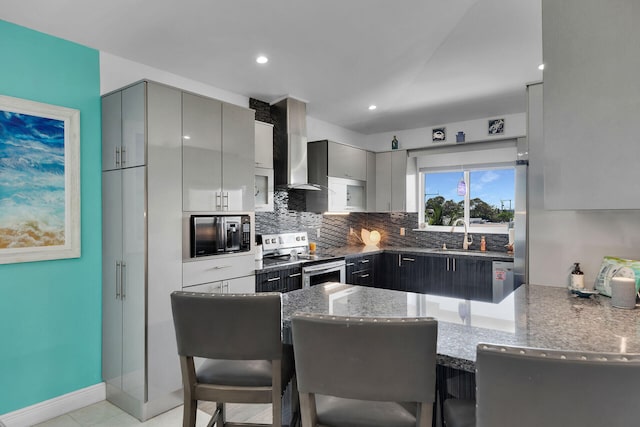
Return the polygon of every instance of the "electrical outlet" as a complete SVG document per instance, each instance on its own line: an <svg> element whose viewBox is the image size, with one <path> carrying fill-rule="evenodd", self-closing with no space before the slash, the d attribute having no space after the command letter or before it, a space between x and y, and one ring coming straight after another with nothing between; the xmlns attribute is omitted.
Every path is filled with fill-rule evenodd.
<svg viewBox="0 0 640 427"><path fill-rule="evenodd" d="M320 238L321 233L320 232L320 228L317 228L316 231L316 238Z"/></svg>
<svg viewBox="0 0 640 427"><path fill-rule="evenodd" d="M406 228L402 227L400 229L400 234L401 236L405 236L405 229Z"/></svg>

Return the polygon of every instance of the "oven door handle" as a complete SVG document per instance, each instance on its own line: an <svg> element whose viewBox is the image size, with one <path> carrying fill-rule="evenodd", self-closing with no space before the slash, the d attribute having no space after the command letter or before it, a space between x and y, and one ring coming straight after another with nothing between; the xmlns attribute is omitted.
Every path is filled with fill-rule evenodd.
<svg viewBox="0 0 640 427"><path fill-rule="evenodd" d="M303 273L306 275L311 274L321 274L327 272L339 271L344 266L334 266L332 267L319 268L307 269L303 269Z"/></svg>

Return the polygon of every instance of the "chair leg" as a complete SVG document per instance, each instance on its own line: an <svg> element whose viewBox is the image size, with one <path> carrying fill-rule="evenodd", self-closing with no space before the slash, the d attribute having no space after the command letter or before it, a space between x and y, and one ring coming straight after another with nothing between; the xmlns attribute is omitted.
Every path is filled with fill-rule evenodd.
<svg viewBox="0 0 640 427"><path fill-rule="evenodd" d="M297 387L297 379L295 375L292 377L291 384L291 414L293 422L297 421L300 416L300 402L299 395Z"/></svg>
<svg viewBox="0 0 640 427"><path fill-rule="evenodd" d="M195 427L196 423L197 404L197 400L185 399L184 405L183 420L183 427Z"/></svg>
<svg viewBox="0 0 640 427"><path fill-rule="evenodd" d="M315 395L310 393L299 393L300 402L301 418L301 423L302 427L315 427L317 417L315 401Z"/></svg>
<svg viewBox="0 0 640 427"><path fill-rule="evenodd" d="M216 424L217 427L224 427L226 422L225 403L221 402L216 404L217 407L218 417Z"/></svg>
<svg viewBox="0 0 640 427"><path fill-rule="evenodd" d="M272 427L282 427L282 399L280 394L278 391L277 396L275 393L272 400Z"/></svg>

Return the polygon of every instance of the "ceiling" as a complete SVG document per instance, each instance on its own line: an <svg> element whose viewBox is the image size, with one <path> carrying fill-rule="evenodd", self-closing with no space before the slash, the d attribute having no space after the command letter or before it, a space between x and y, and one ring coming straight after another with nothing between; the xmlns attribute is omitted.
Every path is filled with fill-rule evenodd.
<svg viewBox="0 0 640 427"><path fill-rule="evenodd" d="M524 112L526 107L525 84L543 79L538 67L542 60L541 0L144 0L0 0L0 19L8 21L223 89L269 102L288 95L308 102L307 111L310 116L364 134L410 129L492 116ZM254 62L259 53L268 56L269 62L263 66ZM376 111L367 110L370 104L378 105Z"/></svg>

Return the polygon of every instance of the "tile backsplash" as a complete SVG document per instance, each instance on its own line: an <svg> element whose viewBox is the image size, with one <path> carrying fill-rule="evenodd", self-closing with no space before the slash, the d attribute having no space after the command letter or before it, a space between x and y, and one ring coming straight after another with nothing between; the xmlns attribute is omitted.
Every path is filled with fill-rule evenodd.
<svg viewBox="0 0 640 427"><path fill-rule="evenodd" d="M462 235L457 233L414 231L418 223L418 214L401 212L383 213L352 213L348 215L324 215L305 211L305 192L301 190L275 191L273 212L256 212L256 234L265 234L302 231L307 231L310 241L315 241L320 249L325 249L352 245L357 246L362 244L359 239L349 233L351 227L359 235L362 228L379 231L381 235L381 246L393 247L394 246L440 248L445 243L449 249L458 249L462 247ZM485 236L488 251L506 252L505 246L508 242L508 236L504 234L472 234L473 238L471 249L479 249L481 235ZM400 235L400 228L405 228L405 236Z"/></svg>

